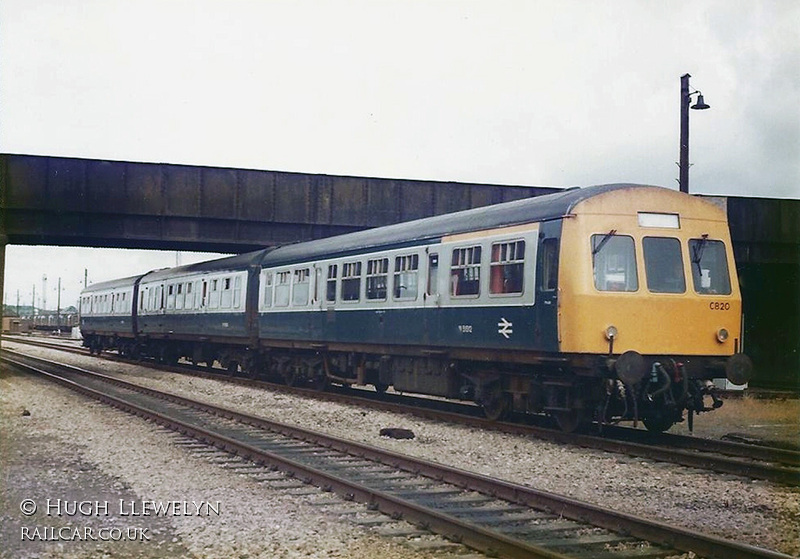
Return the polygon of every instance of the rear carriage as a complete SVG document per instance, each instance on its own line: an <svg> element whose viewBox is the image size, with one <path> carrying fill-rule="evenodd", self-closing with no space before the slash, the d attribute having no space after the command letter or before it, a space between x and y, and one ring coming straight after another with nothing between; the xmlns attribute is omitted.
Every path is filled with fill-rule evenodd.
<svg viewBox="0 0 800 559"><path fill-rule="evenodd" d="M135 316L133 309L136 302L137 286L142 275L129 277L95 284L83 290L80 297L80 326L85 345L93 353L98 353L104 349L133 343L135 339Z"/></svg>

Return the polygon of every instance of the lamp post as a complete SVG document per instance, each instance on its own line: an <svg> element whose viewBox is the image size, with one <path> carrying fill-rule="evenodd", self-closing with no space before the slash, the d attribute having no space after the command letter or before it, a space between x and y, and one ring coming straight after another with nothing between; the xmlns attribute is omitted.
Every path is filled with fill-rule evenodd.
<svg viewBox="0 0 800 559"><path fill-rule="evenodd" d="M702 93L698 91L690 91L689 82L690 74L687 73L681 77L681 109L680 132L679 188L681 192L689 193L689 109L702 110L710 108L710 105L705 103ZM690 107L691 97L694 93L698 95L696 104Z"/></svg>

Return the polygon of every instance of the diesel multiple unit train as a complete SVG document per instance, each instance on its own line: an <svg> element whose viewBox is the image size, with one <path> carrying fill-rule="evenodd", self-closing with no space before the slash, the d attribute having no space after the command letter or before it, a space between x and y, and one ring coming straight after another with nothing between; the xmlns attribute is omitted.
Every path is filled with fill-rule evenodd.
<svg viewBox="0 0 800 559"><path fill-rule="evenodd" d="M329 383L375 387L477 402L491 419L513 412L550 414L567 431L584 422L642 421L649 430L662 431L689 416L721 405L709 380L725 376L737 385L748 380L753 365L741 351L741 302L725 211L708 201L660 187L614 184L582 188L307 242L302 242L92 285L81 293L81 327L85 345L96 354L107 348L134 358L151 358L170 363L182 358L211 366L217 361L230 372L325 388Z"/></svg>

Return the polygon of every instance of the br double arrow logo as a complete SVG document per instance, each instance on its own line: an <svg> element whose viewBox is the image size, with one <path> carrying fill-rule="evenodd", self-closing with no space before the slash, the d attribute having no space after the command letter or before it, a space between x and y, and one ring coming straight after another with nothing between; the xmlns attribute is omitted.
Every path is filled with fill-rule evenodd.
<svg viewBox="0 0 800 559"><path fill-rule="evenodd" d="M513 332L513 328L512 330L513 323L509 321L503 317L499 323L498 321L498 333L503 336L508 340Z"/></svg>

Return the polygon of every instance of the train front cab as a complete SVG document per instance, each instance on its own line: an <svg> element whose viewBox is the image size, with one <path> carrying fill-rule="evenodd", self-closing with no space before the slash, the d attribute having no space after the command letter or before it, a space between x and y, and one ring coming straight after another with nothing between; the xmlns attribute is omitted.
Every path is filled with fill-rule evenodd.
<svg viewBox="0 0 800 559"><path fill-rule="evenodd" d="M659 432L682 420L684 410L689 410L690 428L693 414L722 405L711 390L709 380L725 376L735 384L747 382L753 366L741 351L741 300L725 211L711 203L675 191L653 187L637 187L603 193L579 202L563 220L559 285L558 332L560 349L591 368L578 373L592 378L603 377L603 383L583 383L581 390L595 393L576 397L576 401L603 401L602 409L593 411L603 422L618 419L643 419L648 428Z"/></svg>

